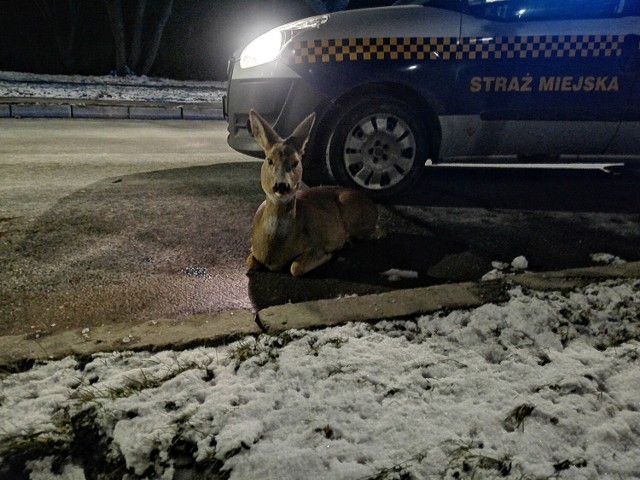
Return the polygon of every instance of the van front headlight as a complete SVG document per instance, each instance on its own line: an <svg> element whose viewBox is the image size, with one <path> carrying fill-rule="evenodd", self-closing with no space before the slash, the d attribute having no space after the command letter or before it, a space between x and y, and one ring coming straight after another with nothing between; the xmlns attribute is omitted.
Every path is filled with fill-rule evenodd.
<svg viewBox="0 0 640 480"><path fill-rule="evenodd" d="M244 69L253 67L267 63L274 60L279 56L291 39L300 33L306 30L317 28L328 20L328 15L323 15L296 21L273 29L258 37L249 43L243 50L240 56L240 67Z"/></svg>

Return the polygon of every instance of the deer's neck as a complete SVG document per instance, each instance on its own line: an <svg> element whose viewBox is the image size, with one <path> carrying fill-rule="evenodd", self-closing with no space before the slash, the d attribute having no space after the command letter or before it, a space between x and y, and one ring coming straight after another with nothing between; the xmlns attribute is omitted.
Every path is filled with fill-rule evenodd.
<svg viewBox="0 0 640 480"><path fill-rule="evenodd" d="M266 234L271 237L280 237L290 235L295 228L296 204L295 196L290 202L274 202L267 198L263 218L264 223L263 227Z"/></svg>

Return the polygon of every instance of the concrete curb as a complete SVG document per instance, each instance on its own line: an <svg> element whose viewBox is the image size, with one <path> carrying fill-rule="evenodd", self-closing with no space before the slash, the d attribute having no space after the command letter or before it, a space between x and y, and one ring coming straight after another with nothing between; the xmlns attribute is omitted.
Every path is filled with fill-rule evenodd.
<svg viewBox="0 0 640 480"><path fill-rule="evenodd" d="M45 99L20 99L2 98L0 102L0 118L79 118L156 120L178 119L199 120L223 120L222 104L217 103L201 103L195 104L161 103L114 101L81 101Z"/></svg>
<svg viewBox="0 0 640 480"><path fill-rule="evenodd" d="M395 291L357 297L350 297L268 307L258 312L258 318L264 330L270 334L277 334L289 329L304 329L333 326L353 321L373 321L385 319L408 317L445 310L474 308L487 303L503 302L506 298L506 291L510 286L519 285L536 290L569 290L610 279L619 278L640 278L640 261L614 266L592 267L573 269L555 272L533 273L506 276L498 280L439 285L428 287Z"/></svg>
<svg viewBox="0 0 640 480"><path fill-rule="evenodd" d="M257 335L265 331L269 334L276 334L289 329L309 329L333 326L355 321L374 321L383 319L404 318L445 310L474 308L487 303L505 301L508 287L519 285L536 290L570 290L606 280L624 278L640 278L640 261L621 265L572 269L554 272L530 273L508 276L497 280L439 285L421 288L400 290L370 295L307 302L269 307L259 311L256 317L249 311L236 311L195 315L176 320L161 320L132 325L120 324L96 328L86 332L69 331L38 337L33 334L0 337L0 367L19 369L28 367L32 362L62 358L68 355L86 356L102 351L182 349L203 345L211 346L227 343L248 335Z"/></svg>
<svg viewBox="0 0 640 480"><path fill-rule="evenodd" d="M117 324L82 330L65 331L49 335L16 335L0 337L0 366L19 366L32 361L42 361L62 358L69 355L85 356L104 351L140 350L153 351L171 348L184 349L198 345L217 345L250 335L256 335L262 332L255 322L255 315L247 311L230 311L217 313L194 315L182 319L149 321L141 324Z"/></svg>
<svg viewBox="0 0 640 480"><path fill-rule="evenodd" d="M611 279L623 279L640 278L640 262L629 262L624 264L592 267L577 268L558 271L534 273L530 272L516 275L509 279L512 283L536 290L557 290L564 291L583 287L592 283L600 282Z"/></svg>
<svg viewBox="0 0 640 480"><path fill-rule="evenodd" d="M490 281L492 282L450 284L387 292L379 294L306 302L269 307L260 311L258 317L264 330L270 334L278 334L289 329L303 329L334 326L355 321L375 321L384 319L408 317L421 314L431 313L441 310L465 309L477 307L485 303L505 301L505 283L501 281Z"/></svg>

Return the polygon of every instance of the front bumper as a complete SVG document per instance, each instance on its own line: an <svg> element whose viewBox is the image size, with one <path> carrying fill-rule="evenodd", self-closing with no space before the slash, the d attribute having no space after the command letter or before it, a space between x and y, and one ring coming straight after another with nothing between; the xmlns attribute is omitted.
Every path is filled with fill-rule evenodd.
<svg viewBox="0 0 640 480"><path fill-rule="evenodd" d="M253 109L266 119L282 137L288 136L301 121L313 111L323 111L330 102L311 86L299 78L265 78L239 79L231 77L228 86L225 110L228 116L228 144L235 150L248 155L259 157L263 157L263 152L251 135L248 124L249 120L249 111Z"/></svg>

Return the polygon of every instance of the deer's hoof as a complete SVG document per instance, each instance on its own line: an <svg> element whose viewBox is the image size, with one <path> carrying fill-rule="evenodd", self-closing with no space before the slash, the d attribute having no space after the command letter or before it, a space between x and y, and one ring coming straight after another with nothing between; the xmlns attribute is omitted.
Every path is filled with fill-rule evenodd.
<svg viewBox="0 0 640 480"><path fill-rule="evenodd" d="M295 277L298 277L303 275L306 271L300 263L296 261L292 263L290 270L291 274Z"/></svg>

